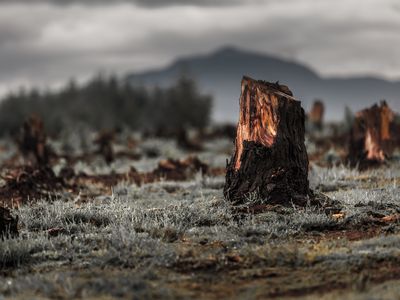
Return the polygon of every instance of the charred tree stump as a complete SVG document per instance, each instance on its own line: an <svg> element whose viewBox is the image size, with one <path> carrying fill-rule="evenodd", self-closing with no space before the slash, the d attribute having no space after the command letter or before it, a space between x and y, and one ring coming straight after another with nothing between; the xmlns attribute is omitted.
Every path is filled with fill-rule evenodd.
<svg viewBox="0 0 400 300"><path fill-rule="evenodd" d="M382 101L379 107L377 104L369 108L363 110L357 113L350 133L348 161L350 162L350 166L354 167L358 166L362 170L369 167L378 166L385 162L393 153L395 144L393 130L394 132L394 114L386 102Z"/></svg>
<svg viewBox="0 0 400 300"><path fill-rule="evenodd" d="M306 205L308 197L313 193L309 190L308 173L308 158L304 142L305 136L305 115L300 103L294 98L292 93L286 86L259 81L244 76L241 84L240 113L235 144L235 151L227 168L226 180L224 190L224 197L235 204L242 204L246 202L246 197L255 192L259 198L271 204L278 204L289 205L293 203L300 205Z"/></svg>
<svg viewBox="0 0 400 300"><path fill-rule="evenodd" d="M22 154L31 164L39 166L46 166L49 162L50 150L46 143L47 138L44 127L43 121L37 115L33 115L25 121L23 125L21 130L21 134L18 143L19 149Z"/></svg>
<svg viewBox="0 0 400 300"><path fill-rule="evenodd" d="M2 240L5 238L14 237L18 236L18 217L14 218L11 214L9 209L2 207L0 207L0 240Z"/></svg>
<svg viewBox="0 0 400 300"><path fill-rule="evenodd" d="M394 137L393 137L395 141L395 148L400 149L400 116L399 114L395 114L394 119L394 123L393 128L394 126L393 134L394 132Z"/></svg>
<svg viewBox="0 0 400 300"><path fill-rule="evenodd" d="M308 120L313 129L322 130L323 126L323 121L325 109L323 102L319 100L316 100L313 105L311 110L308 115Z"/></svg>
<svg viewBox="0 0 400 300"><path fill-rule="evenodd" d="M115 159L115 155L113 149L113 143L115 139L115 131L113 131L103 130L99 132L97 137L94 142L98 146L98 150L97 152L101 155L102 155L107 164L111 164L114 160Z"/></svg>

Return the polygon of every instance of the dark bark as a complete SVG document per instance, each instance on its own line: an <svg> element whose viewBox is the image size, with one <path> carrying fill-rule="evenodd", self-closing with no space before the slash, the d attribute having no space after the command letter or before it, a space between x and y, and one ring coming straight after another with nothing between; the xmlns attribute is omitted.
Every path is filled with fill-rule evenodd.
<svg viewBox="0 0 400 300"><path fill-rule="evenodd" d="M395 135L394 137L397 150L398 149L400 149L400 117L398 116L396 117L397 121L395 122L394 129L394 135Z"/></svg>
<svg viewBox="0 0 400 300"><path fill-rule="evenodd" d="M111 164L115 159L115 157L113 149L113 143L115 139L115 131L101 130L98 134L97 138L95 139L94 143L98 145L98 153L102 155L107 164Z"/></svg>
<svg viewBox="0 0 400 300"><path fill-rule="evenodd" d="M313 104L312 108L309 114L308 115L308 120L311 125L312 125L313 129L322 130L323 126L324 111L325 111L324 105L322 101L318 100L316 100Z"/></svg>
<svg viewBox="0 0 400 300"><path fill-rule="evenodd" d="M360 170L383 164L392 154L395 146L394 133L394 114L385 101L381 101L380 107L376 104L370 108L361 111L357 113L350 133L348 161L352 167L358 166Z"/></svg>
<svg viewBox="0 0 400 300"><path fill-rule="evenodd" d="M308 158L304 142L305 128L305 115L300 102L294 99L290 90L285 86L259 81L244 77L242 81L242 91L240 101L240 114L236 138L234 155L227 167L226 181L224 189L224 197L235 204L241 204L246 202L246 198L252 193L256 193L258 197L270 203L276 203L289 205L293 202L297 204L306 204L308 196L312 194L309 188L308 175Z"/></svg>
<svg viewBox="0 0 400 300"><path fill-rule="evenodd" d="M10 212L8 208L0 207L0 239L19 236L18 235L18 217L13 217Z"/></svg>
<svg viewBox="0 0 400 300"><path fill-rule="evenodd" d="M48 165L51 152L50 149L46 143L47 138L42 120L37 115L33 115L25 121L21 130L21 134L18 143L20 152L21 152L31 165L42 166Z"/></svg>

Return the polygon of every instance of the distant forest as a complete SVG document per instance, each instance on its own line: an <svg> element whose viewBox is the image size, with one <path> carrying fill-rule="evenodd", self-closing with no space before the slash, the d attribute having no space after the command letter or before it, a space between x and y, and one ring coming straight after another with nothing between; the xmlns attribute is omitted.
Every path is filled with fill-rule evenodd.
<svg viewBox="0 0 400 300"><path fill-rule="evenodd" d="M48 133L54 136L66 128L73 128L77 125L86 126L95 130L105 129L126 128L150 132L162 131L167 132L173 132L182 127L201 129L208 125L211 116L212 100L210 96L200 94L194 81L186 77L182 77L172 86L168 88L155 88L151 90L141 87L134 87L128 83L122 83L115 77L106 77L99 75L85 84L79 85L72 81L59 91L41 92L35 89L27 91L22 89L16 93L12 93L3 98L0 104L0 135L15 134L19 129L25 119L33 114L37 114L43 119Z"/></svg>

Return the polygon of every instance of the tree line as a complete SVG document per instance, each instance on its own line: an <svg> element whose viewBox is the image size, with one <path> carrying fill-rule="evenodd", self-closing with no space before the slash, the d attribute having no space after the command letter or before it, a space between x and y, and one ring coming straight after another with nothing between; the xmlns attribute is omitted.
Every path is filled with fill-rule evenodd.
<svg viewBox="0 0 400 300"><path fill-rule="evenodd" d="M0 103L0 135L15 134L19 129L24 120L32 114L36 114L42 118L45 124L47 132L51 135L56 135L66 127L70 128L77 125L84 126L94 130L122 128L152 132L160 131L167 132L175 132L182 128L190 128L201 129L209 124L212 106L212 98L208 95L204 95L199 92L195 82L191 79L183 76L171 87L149 89L142 87L137 87L119 80L114 76L107 77L99 75L80 86L72 80L64 87L57 91L50 91L42 92L36 89L26 90L20 90L15 93L11 93L4 97Z"/></svg>

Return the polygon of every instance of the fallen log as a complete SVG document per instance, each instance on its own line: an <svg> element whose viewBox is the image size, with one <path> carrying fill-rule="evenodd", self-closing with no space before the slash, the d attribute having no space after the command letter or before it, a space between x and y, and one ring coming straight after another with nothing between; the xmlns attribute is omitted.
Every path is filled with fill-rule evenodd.
<svg viewBox="0 0 400 300"><path fill-rule="evenodd" d="M261 81L257 81L244 76L241 84L240 113L235 144L235 151L227 167L226 180L224 190L225 198L235 204L244 204L249 196L255 193L258 198L269 204L278 204L289 205L293 203L300 205L306 205L309 197L312 193L309 187L308 176L308 159L304 141L305 137L305 114L300 102L295 99L291 91L285 86Z"/></svg>
<svg viewBox="0 0 400 300"><path fill-rule="evenodd" d="M386 102L382 101L380 105L376 104L369 108L362 110L356 114L350 134L348 160L351 167L357 167L361 170L380 165L384 163L393 153L395 142L393 137L394 123L394 114Z"/></svg>

